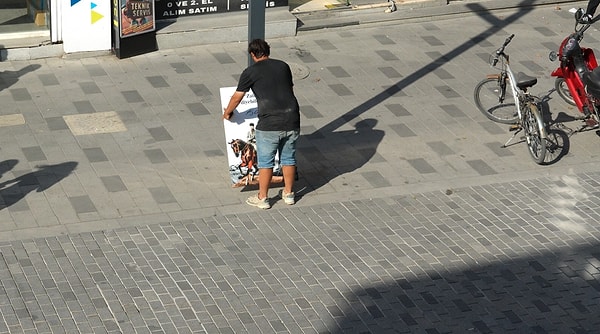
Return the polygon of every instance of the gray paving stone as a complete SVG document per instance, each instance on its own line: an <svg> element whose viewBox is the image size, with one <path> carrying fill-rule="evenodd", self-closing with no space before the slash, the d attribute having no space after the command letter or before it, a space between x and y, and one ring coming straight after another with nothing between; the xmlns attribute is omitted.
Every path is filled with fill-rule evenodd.
<svg viewBox="0 0 600 334"><path fill-rule="evenodd" d="M155 88L163 88L170 87L168 83L163 76L150 76L150 77L146 77L146 78L151 85Z"/></svg>
<svg viewBox="0 0 600 334"><path fill-rule="evenodd" d="M26 88L14 88L9 90L15 102L16 101L28 101L32 100L32 98L30 94Z"/></svg>
<svg viewBox="0 0 600 334"><path fill-rule="evenodd" d="M193 115L199 115L197 116L204 115L209 115L210 113L206 107L201 103L190 103L185 106L190 110Z"/></svg>
<svg viewBox="0 0 600 334"><path fill-rule="evenodd" d="M395 61L400 59L390 51L388 50L376 50L375 53L381 57L383 61Z"/></svg>
<svg viewBox="0 0 600 334"><path fill-rule="evenodd" d="M145 101L137 90L125 90L127 91L122 91L122 94L125 99L128 103L137 103Z"/></svg>

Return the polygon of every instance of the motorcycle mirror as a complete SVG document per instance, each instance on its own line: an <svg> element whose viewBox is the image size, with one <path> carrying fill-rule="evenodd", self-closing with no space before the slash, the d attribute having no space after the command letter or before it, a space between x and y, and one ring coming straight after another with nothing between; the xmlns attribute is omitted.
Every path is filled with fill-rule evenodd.
<svg viewBox="0 0 600 334"><path fill-rule="evenodd" d="M579 8L575 13L575 18L578 23L581 18L582 18L585 13L585 11L581 8Z"/></svg>
<svg viewBox="0 0 600 334"><path fill-rule="evenodd" d="M551 51L549 54L549 60L553 62L554 61L558 58L558 55L556 51Z"/></svg>

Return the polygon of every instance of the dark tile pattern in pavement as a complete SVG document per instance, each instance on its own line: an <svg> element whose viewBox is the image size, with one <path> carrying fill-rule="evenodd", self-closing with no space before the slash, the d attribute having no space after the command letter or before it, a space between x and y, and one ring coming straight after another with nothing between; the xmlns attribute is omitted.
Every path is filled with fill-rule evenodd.
<svg viewBox="0 0 600 334"><path fill-rule="evenodd" d="M444 333L450 332L507 333L595 333L600 326L600 254L598 250L600 209L596 188L598 173L506 183L400 196L385 199L346 201L338 203L221 216L86 233L0 243L0 311L0 333L118 332L125 333L267 333L278 332L301 333L347 332Z"/></svg>

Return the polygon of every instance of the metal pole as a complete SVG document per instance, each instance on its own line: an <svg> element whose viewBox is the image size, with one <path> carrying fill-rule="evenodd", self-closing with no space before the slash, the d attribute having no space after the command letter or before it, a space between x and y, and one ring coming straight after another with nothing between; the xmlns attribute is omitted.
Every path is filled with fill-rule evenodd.
<svg viewBox="0 0 600 334"><path fill-rule="evenodd" d="M249 0L248 27L248 42L258 38L263 39L265 38L265 0ZM248 66L252 65L252 59L250 55L248 55Z"/></svg>

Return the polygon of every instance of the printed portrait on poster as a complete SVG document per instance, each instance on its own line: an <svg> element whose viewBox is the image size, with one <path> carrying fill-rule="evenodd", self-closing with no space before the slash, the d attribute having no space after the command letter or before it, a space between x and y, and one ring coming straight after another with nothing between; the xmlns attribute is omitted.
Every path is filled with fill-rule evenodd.
<svg viewBox="0 0 600 334"><path fill-rule="evenodd" d="M121 29L120 33L121 37L128 37L152 31L155 29L154 0L121 0Z"/></svg>
<svg viewBox="0 0 600 334"><path fill-rule="evenodd" d="M242 187L252 185L258 185L259 173L257 162L257 155L255 135L255 128L258 121L258 108L255 96L251 90L244 97L239 105L234 112L230 120L224 120L224 126L229 172L233 187ZM230 99L234 94L236 87L222 87L220 91L222 110L227 107ZM278 183L283 182L278 156L277 156L273 176L272 183Z"/></svg>

